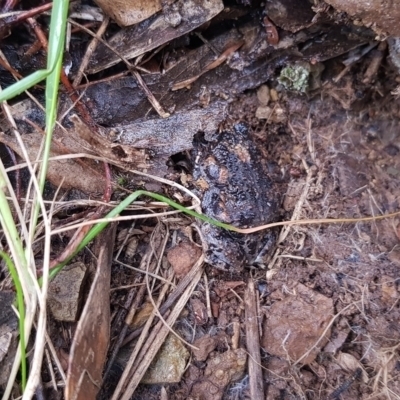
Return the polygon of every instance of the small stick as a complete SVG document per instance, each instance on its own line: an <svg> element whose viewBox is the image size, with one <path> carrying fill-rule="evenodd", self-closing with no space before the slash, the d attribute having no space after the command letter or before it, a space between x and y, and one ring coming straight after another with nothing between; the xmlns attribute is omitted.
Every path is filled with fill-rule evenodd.
<svg viewBox="0 0 400 400"><path fill-rule="evenodd" d="M3 14L10 10L10 7L13 8L16 2L12 1L8 1L8 2L3 8L3 13L2 17L3 17L0 21L0 37L2 38L5 30L13 25L15 25L27 19L28 18L33 17L42 13L52 8L52 2L45 4L27 11L11 13L8 15Z"/></svg>
<svg viewBox="0 0 400 400"><path fill-rule="evenodd" d="M253 279L250 277L244 298L245 310L246 340L246 343L249 354L249 368L250 394L250 398L254 400L265 400L263 381L260 350L260 342L258 326L258 319L256 299L256 293Z"/></svg>
<svg viewBox="0 0 400 400"><path fill-rule="evenodd" d="M188 286L196 277L198 273L198 268L195 268L197 264L193 267L185 277L181 279L177 286L169 296L165 302L159 309L159 314L164 315L169 308L179 299ZM144 328L138 328L126 337L122 345L123 346L139 336L143 329Z"/></svg>
<svg viewBox="0 0 400 400"><path fill-rule="evenodd" d="M210 295L208 282L208 278L206 273L205 271L203 275L204 279L205 291L206 303L208 320L211 321L213 317L211 308Z"/></svg>
<svg viewBox="0 0 400 400"><path fill-rule="evenodd" d="M137 367L130 383L124 394L121 396L121 400L129 400L132 396L136 388L162 344L165 340L170 331L169 327L173 326L179 316L201 277L203 272L203 265L204 257L201 257L193 268L196 272L193 279L188 286L166 319L167 326L160 325L161 320L157 325L161 327L157 336L157 338L152 345L144 358Z"/></svg>
<svg viewBox="0 0 400 400"><path fill-rule="evenodd" d="M102 36L106 29L109 23L109 17L105 17L102 23L98 29L95 36L92 40L88 46L85 54L83 58L78 71L72 85L75 88L80 84L86 68L89 62L91 57L99 42L97 38Z"/></svg>
<svg viewBox="0 0 400 400"><path fill-rule="evenodd" d="M124 338L128 329L128 324L124 323L121 329L117 339L112 350L112 353L108 361L107 367L104 373L103 378L103 382L106 382L108 378L110 372L117 357L119 350L121 349ZM146 286L142 286L139 291L131 290L126 301L125 302L124 309L130 309L129 313L132 319L134 314L138 309L143 300L146 290ZM132 297L135 296L135 299Z"/></svg>
<svg viewBox="0 0 400 400"><path fill-rule="evenodd" d="M357 368L350 378L348 379L340 385L340 387L335 390L328 398L330 400L337 400L341 394L348 390L355 380L361 379L360 378L362 374L362 370L361 368Z"/></svg>
<svg viewBox="0 0 400 400"><path fill-rule="evenodd" d="M45 349L45 354L47 362L48 372L50 373L51 379L51 383L54 391L57 391L57 386L56 379L50 356L49 351L46 347Z"/></svg>
<svg viewBox="0 0 400 400"><path fill-rule="evenodd" d="M370 84L373 79L376 75L380 66L385 55L386 50L387 46L387 42L385 41L383 42L382 42L378 45L377 49L372 51L372 59L367 69L364 74L364 78L362 82L365 84Z"/></svg>
<svg viewBox="0 0 400 400"><path fill-rule="evenodd" d="M240 330L240 324L238 321L234 321L232 324L233 328L232 343L232 348L233 350L237 350L239 348Z"/></svg>
<svg viewBox="0 0 400 400"><path fill-rule="evenodd" d="M1 55L0 62L0 66L6 70L10 73L15 77L19 79L22 79L23 77L20 73L10 66L10 65L4 57L3 52Z"/></svg>

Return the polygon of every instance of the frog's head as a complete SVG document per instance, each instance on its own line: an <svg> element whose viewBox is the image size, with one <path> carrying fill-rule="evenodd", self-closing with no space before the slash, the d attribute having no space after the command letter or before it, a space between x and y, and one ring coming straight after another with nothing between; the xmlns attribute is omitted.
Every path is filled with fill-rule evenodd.
<svg viewBox="0 0 400 400"><path fill-rule="evenodd" d="M243 239L242 235L225 230L211 225L207 223L204 223L201 230L208 245L208 248L206 252L206 262L217 269L225 271L241 271L247 263L247 258L243 246Z"/></svg>

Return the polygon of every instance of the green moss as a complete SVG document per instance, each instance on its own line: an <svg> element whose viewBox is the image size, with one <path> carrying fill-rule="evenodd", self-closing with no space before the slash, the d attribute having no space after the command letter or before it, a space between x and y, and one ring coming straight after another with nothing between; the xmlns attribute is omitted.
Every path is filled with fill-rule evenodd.
<svg viewBox="0 0 400 400"><path fill-rule="evenodd" d="M310 69L308 65L303 65L297 64L299 65L293 65L283 68L279 77L278 80L286 89L291 90L302 92L306 92L309 85Z"/></svg>
<svg viewBox="0 0 400 400"><path fill-rule="evenodd" d="M117 179L117 183L119 186L126 187L128 183L128 179L124 176L119 176Z"/></svg>

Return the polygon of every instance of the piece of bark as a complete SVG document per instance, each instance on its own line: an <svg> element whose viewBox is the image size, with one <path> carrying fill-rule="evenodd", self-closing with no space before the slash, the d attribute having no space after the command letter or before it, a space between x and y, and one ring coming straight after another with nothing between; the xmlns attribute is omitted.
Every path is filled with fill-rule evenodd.
<svg viewBox="0 0 400 400"><path fill-rule="evenodd" d="M206 108L199 108L192 110L174 114L170 117L166 119L152 119L141 122L136 122L126 125L118 125L113 128L117 134L121 145L134 146L135 148L148 149L158 156L170 157L172 155L183 151L192 149L192 144L194 135L200 132L204 133L206 138L212 137L217 130L219 125L226 117L227 105L222 102L216 102Z"/></svg>
<svg viewBox="0 0 400 400"><path fill-rule="evenodd" d="M250 356L248 368L249 372L250 394L251 399L258 400L265 400L263 381L260 350L259 323L259 317L257 311L257 295L255 289L253 278L249 278L248 285L245 294L244 300L245 310L246 342L247 350Z"/></svg>
<svg viewBox="0 0 400 400"><path fill-rule="evenodd" d="M210 20L223 10L224 6L222 0L180 0L178 3L178 11L181 21L179 25L173 26L164 15L157 15L135 26L126 28L120 31L109 40L109 45L126 58L131 59L156 48L174 39L182 36L192 31ZM92 57L87 72L89 74L93 74L110 67L121 61L120 57L103 45L99 45Z"/></svg>
<svg viewBox="0 0 400 400"><path fill-rule="evenodd" d="M95 399L101 384L103 368L106 358L110 336L110 309L109 305L111 266L116 230L116 225L112 224L104 232L99 235L95 246L98 250L97 268L94 280L87 300L79 322L77 326L73 342L71 348L65 393L66 400L78 400Z"/></svg>

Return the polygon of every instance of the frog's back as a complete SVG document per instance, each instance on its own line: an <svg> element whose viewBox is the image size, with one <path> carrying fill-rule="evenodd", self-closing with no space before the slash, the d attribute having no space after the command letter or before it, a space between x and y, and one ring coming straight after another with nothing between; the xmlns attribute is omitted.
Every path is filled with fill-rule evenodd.
<svg viewBox="0 0 400 400"><path fill-rule="evenodd" d="M267 162L261 154L244 124L237 124L231 132L222 132L215 141L194 143L194 159L195 163L193 175L194 182L202 198L202 206L204 214L221 221L240 227L250 227L274 221L279 218L280 197L268 173ZM265 232L244 236L203 224L202 230L205 238L209 245L208 258L209 263L220 269L240 269L245 263L250 264L254 262L262 241L269 232Z"/></svg>

